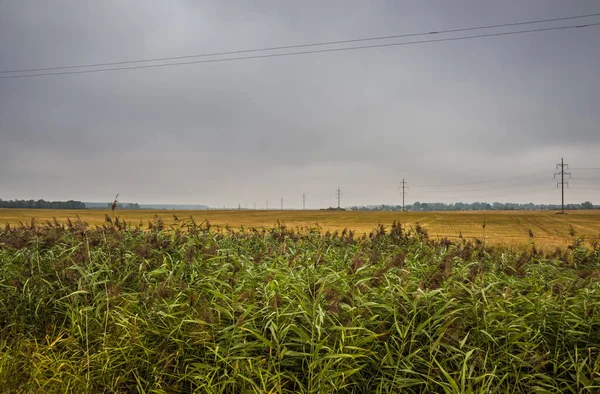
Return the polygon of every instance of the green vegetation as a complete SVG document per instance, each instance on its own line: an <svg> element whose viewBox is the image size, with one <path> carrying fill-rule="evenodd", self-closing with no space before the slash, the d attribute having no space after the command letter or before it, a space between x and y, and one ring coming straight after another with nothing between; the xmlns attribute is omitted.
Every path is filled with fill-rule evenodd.
<svg viewBox="0 0 600 394"><path fill-rule="evenodd" d="M80 201L68 200L70 201L46 201L42 199L38 200L4 200L0 199L0 208L21 209L84 209L86 208L85 204Z"/></svg>
<svg viewBox="0 0 600 394"><path fill-rule="evenodd" d="M405 209L411 211L434 211L438 212L447 211L478 211L501 210L525 210L529 211L536 210L561 210L561 204L544 204L522 203L506 203L494 202L490 204L485 202L463 203L464 202L449 203L437 202L421 203L417 201L412 204L405 205ZM350 207L351 210L366 211L402 211L402 205L383 205L355 206ZM600 205L594 205L591 201L586 201L582 203L572 203L564 205L566 210L577 210L600 209Z"/></svg>
<svg viewBox="0 0 600 394"><path fill-rule="evenodd" d="M526 252L485 246L483 242L432 240L420 225L409 231L397 224L359 237L349 230L331 233L315 229L293 229L282 226L266 229L216 230L209 225L176 218L168 228L158 217L147 230L108 217L103 225L92 228L81 221L9 226L0 231L0 386L5 392L274 393L513 393L600 392L600 246L586 244L572 230L572 244L549 255L541 253L532 243Z"/></svg>

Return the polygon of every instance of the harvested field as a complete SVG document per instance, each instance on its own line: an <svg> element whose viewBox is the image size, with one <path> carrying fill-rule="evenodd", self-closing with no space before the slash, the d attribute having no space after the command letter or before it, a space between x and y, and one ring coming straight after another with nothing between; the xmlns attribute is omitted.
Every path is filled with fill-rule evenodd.
<svg viewBox="0 0 600 394"><path fill-rule="evenodd" d="M197 224L207 220L214 226L229 226L233 228L270 227L280 223L290 227L314 227L318 225L325 231L341 231L347 228L359 234L367 233L380 224L388 226L397 221L408 227L413 227L418 223L427 229L431 237L458 240L460 236L471 240L485 238L487 244L521 247L531 244L529 229L533 234L536 245L541 248L564 247L572 241L571 228L579 235L591 240L600 235L600 210L570 211L563 215L550 211L489 211L467 212L365 212L285 211L237 210L227 211L160 211L143 210L139 211L116 211L118 217L136 225L140 223L147 227L149 220L155 220L158 216L168 226L173 225L175 216L183 220L193 217ZM107 210L38 210L0 209L0 223L18 224L19 222L28 223L34 218L40 223L56 219L64 224L69 217L73 221L78 216L84 221L93 225L102 224L111 212Z"/></svg>

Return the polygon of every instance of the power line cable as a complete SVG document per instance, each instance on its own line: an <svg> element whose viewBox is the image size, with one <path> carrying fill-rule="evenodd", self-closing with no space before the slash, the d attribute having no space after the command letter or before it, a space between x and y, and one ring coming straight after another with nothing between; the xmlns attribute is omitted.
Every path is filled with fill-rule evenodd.
<svg viewBox="0 0 600 394"><path fill-rule="evenodd" d="M509 189L522 187L525 185L511 185L507 186L500 186L491 188L487 188L460 190L431 190L427 192L438 193L445 193L470 192L485 191L489 191L501 189ZM547 182L544 180L540 180L536 182L533 182L538 184L543 182ZM529 182L528 185L530 185L533 183Z"/></svg>
<svg viewBox="0 0 600 394"><path fill-rule="evenodd" d="M507 27L561 21L600 16L600 13L572 16L520 22L452 29L415 33L409 33L385 36L381 36L353 39L311 43L250 49L179 56L132 60L128 61L119 61L99 63L94 63L74 65L40 68L36 68L12 70L0 70L0 74L7 73L19 73L71 69L79 68L100 67L129 64L173 60L177 60L193 58L231 55L258 52L320 46L335 45L380 40L394 39L429 35L436 34L442 34Z"/></svg>
<svg viewBox="0 0 600 394"><path fill-rule="evenodd" d="M462 195L464 196L439 196L439 198L444 199L451 199L456 200L464 198L478 198L497 197L517 195L534 193L541 192L551 191L555 191L557 189L544 189L532 190L520 192L501 194L480 195L474 196ZM372 197L362 196L364 197L357 197L353 196L351 200L357 200L372 199ZM437 191L432 191L428 193L437 193ZM458 190L454 192L460 193L463 192ZM420 193L423 194L428 194L426 193ZM373 204L376 205L381 205L379 204Z"/></svg>
<svg viewBox="0 0 600 394"><path fill-rule="evenodd" d="M553 188L551 189L539 189L513 193L499 194L484 195L470 196L440 196L439 198L442 200L456 200L467 199L490 198L510 196L530 194L535 193L555 191L557 189ZM600 188L588 188L572 187L569 189L588 190L600 190ZM353 197L352 200L357 200L372 199L372 197ZM383 204L371 204L369 205L378 206ZM390 205L389 203L384 205Z"/></svg>
<svg viewBox="0 0 600 394"><path fill-rule="evenodd" d="M359 46L295 52L280 53L237 57L232 57L217 59L201 60L133 66L85 70L42 73L19 75L0 76L0 79L9 79L39 77L59 75L82 74L140 69L166 67L195 64L214 63L255 59L313 54L331 52L337 52L376 48L424 44L428 43L441 42L456 41L480 38L521 34L539 32L564 30L596 26L600 26L600 22L589 24L542 28L485 34L457 37L394 43L379 44Z"/></svg>
<svg viewBox="0 0 600 394"><path fill-rule="evenodd" d="M481 198L487 198L500 197L518 195L528 194L542 192L554 191L556 189L541 189L539 190L534 190L521 192L517 193L501 194L488 195L480 196L472 196L450 197L440 197L447 200L449 199L452 200L464 199Z"/></svg>
<svg viewBox="0 0 600 394"><path fill-rule="evenodd" d="M486 181L455 184L444 184L432 185L434 184L426 185L414 185L420 187L446 187L463 186L467 186L483 184L493 183L502 181L511 180L529 177L533 175L536 175L549 172L546 170L541 170L522 175L508 178L500 178Z"/></svg>

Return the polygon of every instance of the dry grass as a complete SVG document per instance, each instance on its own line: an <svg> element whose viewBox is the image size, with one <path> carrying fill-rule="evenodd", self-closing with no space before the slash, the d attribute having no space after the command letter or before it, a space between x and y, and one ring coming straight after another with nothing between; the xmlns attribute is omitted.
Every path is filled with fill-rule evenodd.
<svg viewBox="0 0 600 394"><path fill-rule="evenodd" d="M418 223L427 229L433 238L445 237L456 240L462 236L469 240L486 238L486 243L498 245L525 246L531 243L530 230L533 235L533 241L538 247L545 248L563 247L571 243L573 238L570 234L571 226L577 235L591 241L600 235L600 210L574 211L561 215L546 211L495 211L473 212L340 212L306 211L166 211L141 210L143 211L116 211L117 215L134 224L142 223L147 226L148 221L160 217L167 227L175 223L175 215L182 220L191 217L198 223L208 220L212 225L223 226L229 225L233 228L270 227L278 222L291 227L313 227L318 224L325 231L341 231L346 228L354 230L358 234L367 233L380 224L389 225L395 220L412 228ZM0 223L18 224L20 222L29 222L34 218L40 223L55 219L64 223L68 218L75 219L78 215L82 220L93 225L103 223L107 214L111 214L110 210L58 210L0 209Z"/></svg>

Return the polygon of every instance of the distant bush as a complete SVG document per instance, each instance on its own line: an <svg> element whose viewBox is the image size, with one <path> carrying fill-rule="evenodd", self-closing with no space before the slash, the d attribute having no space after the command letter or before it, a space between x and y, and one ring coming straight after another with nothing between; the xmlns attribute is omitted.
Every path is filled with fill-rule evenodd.
<svg viewBox="0 0 600 394"><path fill-rule="evenodd" d="M46 201L42 199L38 200L4 200L0 199L0 208L11 208L34 209L84 209L86 208L84 203L80 201L68 200L70 201Z"/></svg>

